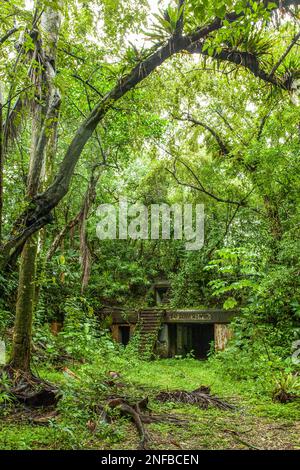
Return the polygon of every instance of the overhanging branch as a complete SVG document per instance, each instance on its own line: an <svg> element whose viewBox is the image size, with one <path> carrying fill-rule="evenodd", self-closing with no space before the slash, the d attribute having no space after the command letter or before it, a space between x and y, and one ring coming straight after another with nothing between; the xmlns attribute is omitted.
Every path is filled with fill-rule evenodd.
<svg viewBox="0 0 300 470"><path fill-rule="evenodd" d="M215 60L229 62L234 64L239 67L242 67L248 70L256 77L281 89L289 90L289 84L285 82L279 78L273 75L271 75L260 66L259 62L256 57L252 54L247 52L234 50L225 48L220 52L216 52L210 57L207 51L208 50L203 50L203 41L192 44L188 49L189 52L193 54L200 54L204 56L209 57Z"/></svg>
<svg viewBox="0 0 300 470"><path fill-rule="evenodd" d="M85 146L100 122L117 101L141 82L169 58L178 53L185 51L207 55L206 51L203 51L203 42L209 35L223 27L223 19L216 18L208 24L198 28L191 34L170 37L169 41L142 61L117 83L115 87L101 99L78 129L67 149L57 175L52 185L34 199L20 217L18 222L15 226L16 230L6 245L0 247L0 267L6 267L10 262L12 257L16 256L18 252L18 243L14 244L13 241L26 240L30 235L49 222L49 215L67 193L76 165ZM214 59L228 61L245 68L252 72L255 76L282 89L287 89L286 85L280 80L261 69L257 60L251 54L224 49L220 53L213 56ZM224 16L228 23L232 23L243 17L243 11L239 14L233 12ZM273 2L278 6L300 5L300 0L289 0L279 1Z"/></svg>
<svg viewBox="0 0 300 470"><path fill-rule="evenodd" d="M293 47L297 42L300 37L300 30L295 36L286 50L274 66L271 71L269 76L272 77L275 73L276 71L287 56Z"/></svg>
<svg viewBox="0 0 300 470"><path fill-rule="evenodd" d="M189 115L188 114L185 118L179 117L174 117L174 119L182 121L187 121L197 126L200 126L207 130L213 136L217 143L223 155L229 155L229 150L227 146L224 142L223 140L215 130L207 124L203 122L196 119Z"/></svg>
<svg viewBox="0 0 300 470"><path fill-rule="evenodd" d="M13 27L15 28L10 29L4 36L0 38L0 45L1 45L10 37L16 32L20 29L17 27Z"/></svg>

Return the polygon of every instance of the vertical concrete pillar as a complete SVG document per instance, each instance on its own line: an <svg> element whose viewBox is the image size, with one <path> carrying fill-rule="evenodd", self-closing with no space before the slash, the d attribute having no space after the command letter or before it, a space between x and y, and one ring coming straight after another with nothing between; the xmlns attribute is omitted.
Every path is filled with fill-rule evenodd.
<svg viewBox="0 0 300 470"><path fill-rule="evenodd" d="M218 351L223 351L225 348L228 341L232 336L232 331L229 324L217 324L217 322L214 326L214 336L215 350Z"/></svg>
<svg viewBox="0 0 300 470"><path fill-rule="evenodd" d="M158 355L162 358L165 358L169 357L170 353L169 348L170 350L169 339L169 335L168 326L167 324L163 324L159 333L158 341L157 346L157 351Z"/></svg>

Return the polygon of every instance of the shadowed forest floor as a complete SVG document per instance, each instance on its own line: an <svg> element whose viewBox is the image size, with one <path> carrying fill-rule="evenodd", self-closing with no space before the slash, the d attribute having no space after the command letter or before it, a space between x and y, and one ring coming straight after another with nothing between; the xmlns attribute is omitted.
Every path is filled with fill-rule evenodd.
<svg viewBox="0 0 300 470"><path fill-rule="evenodd" d="M150 399L150 408L157 413L166 413L182 418L189 423L180 426L163 423L146 425L152 440L150 448L159 449L300 449L300 403L274 404L269 397L258 396L255 391L255 381L237 382L219 376L218 372L212 368L208 362L202 362L191 359L184 360L161 360L148 363L138 362L128 368L123 360L113 366L115 371L117 364L121 378L134 387L141 386L148 390L166 390L179 389L192 390L202 385L209 385L213 393L235 405L236 411L225 411L212 408L202 410L193 405L180 405L173 403L157 403ZM134 449L138 447L139 437L133 424L126 417L121 417L109 424L94 424L88 417L72 408L75 404L65 395L61 402L62 409L57 413L52 410L37 410L33 412L25 409L11 411L3 419L0 426L0 447L4 449ZM77 377L70 376L70 372L59 372L47 369L40 370L40 375L65 387L72 382L83 380L86 366L76 366L68 365L68 371L73 371Z"/></svg>

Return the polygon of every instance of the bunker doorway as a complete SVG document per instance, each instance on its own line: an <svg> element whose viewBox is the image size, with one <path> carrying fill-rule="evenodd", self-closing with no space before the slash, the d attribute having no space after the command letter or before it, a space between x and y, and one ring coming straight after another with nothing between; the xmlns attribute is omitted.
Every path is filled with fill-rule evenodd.
<svg viewBox="0 0 300 470"><path fill-rule="evenodd" d="M206 359L209 351L211 342L214 341L214 324L169 324L169 355L173 357L177 355L185 356L192 352L195 358L200 359Z"/></svg>
<svg viewBox="0 0 300 470"><path fill-rule="evenodd" d="M125 347L129 343L130 337L130 326L128 325L123 325L119 327L119 339L120 343L122 343Z"/></svg>

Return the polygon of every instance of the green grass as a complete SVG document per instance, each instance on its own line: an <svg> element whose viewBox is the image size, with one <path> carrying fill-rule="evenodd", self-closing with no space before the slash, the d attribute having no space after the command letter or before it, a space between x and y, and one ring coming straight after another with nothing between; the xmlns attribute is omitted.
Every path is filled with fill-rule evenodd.
<svg viewBox="0 0 300 470"><path fill-rule="evenodd" d="M261 393L255 393L255 381L235 381L224 375L208 361L198 361L191 359L174 359L143 362L127 359L121 355L110 360L99 357L94 365L68 366L80 379L72 378L63 373L50 368L42 368L39 372L43 378L59 384L64 391L64 396L59 405L60 415L47 426L32 425L24 417L18 422L17 417L10 415L2 420L0 427L0 449L7 449L132 449L137 448L139 439L133 426L127 419L115 417L110 425L99 422L99 412L89 412L88 405L101 401L101 385L108 370L120 372L120 380L129 384L127 391L133 394L138 388L138 394L150 395L150 408L157 413L167 413L182 417L188 421L188 425L176 426L163 423L148 426L153 440L152 448L163 449L218 449L271 448L278 449L300 448L299 435L300 409L299 404L291 403L285 405L273 403L270 397ZM210 386L212 393L236 405L236 411L225 412L215 409L201 410L195 406L155 402L152 398L158 390L169 390L176 389L193 390L201 385ZM97 423L96 431L92 431L87 427L90 420Z"/></svg>
<svg viewBox="0 0 300 470"><path fill-rule="evenodd" d="M55 448L59 446L58 436L55 430L48 427L16 424L11 424L1 423L0 428L0 445L1 449L10 450L25 450Z"/></svg>
<svg viewBox="0 0 300 470"><path fill-rule="evenodd" d="M136 384L142 383L151 387L154 386L166 390L179 389L192 390L202 385L210 386L212 393L224 398L237 400L241 407L256 415L288 420L300 420L300 408L299 403L289 403L284 405L273 403L269 395L255 394L255 381L235 381L221 374L218 369L214 369L209 361L199 361L192 359L182 359L180 360L168 359L145 363L141 363L136 367L130 368L124 371L124 377Z"/></svg>

